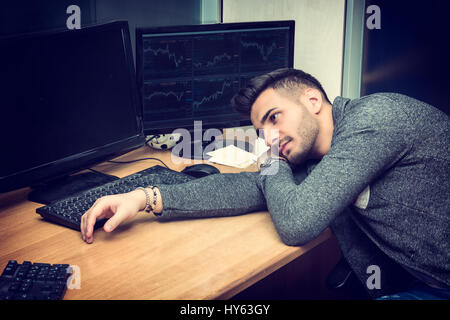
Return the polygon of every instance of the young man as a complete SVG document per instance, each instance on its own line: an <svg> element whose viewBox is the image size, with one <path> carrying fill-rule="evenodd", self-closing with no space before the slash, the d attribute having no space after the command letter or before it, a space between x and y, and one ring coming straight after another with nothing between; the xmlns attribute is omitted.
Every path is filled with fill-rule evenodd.
<svg viewBox="0 0 450 320"><path fill-rule="evenodd" d="M161 185L120 195L101 198L82 218L82 237L88 243L93 242L93 226L97 218L110 218L104 227L108 233L123 221L149 205L146 201L155 192L157 201L151 210L162 219L236 215L264 209L268 210L282 241L288 245L302 245L313 239L330 225L338 239L343 255L365 287L369 275L367 270L376 265L382 273L380 288L368 291L374 298L409 287L412 281L417 281L446 295L450 286L450 227L449 223L450 201L450 121L448 116L432 106L402 95L389 93L373 95L353 100L337 97L332 104L318 81L310 75L295 69L280 69L254 79L232 99L236 110L249 116L255 128L263 132L266 143L279 151L279 157L271 158L263 165L260 173L221 174L209 176L180 185Z"/></svg>

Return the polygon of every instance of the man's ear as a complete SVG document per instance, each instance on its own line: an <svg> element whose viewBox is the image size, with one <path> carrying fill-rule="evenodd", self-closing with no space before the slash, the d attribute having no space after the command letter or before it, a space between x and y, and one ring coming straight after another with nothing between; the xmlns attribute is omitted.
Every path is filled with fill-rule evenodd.
<svg viewBox="0 0 450 320"><path fill-rule="evenodd" d="M317 89L313 88L307 88L303 90L302 98L303 102L313 114L317 114L321 111L323 100L321 92Z"/></svg>

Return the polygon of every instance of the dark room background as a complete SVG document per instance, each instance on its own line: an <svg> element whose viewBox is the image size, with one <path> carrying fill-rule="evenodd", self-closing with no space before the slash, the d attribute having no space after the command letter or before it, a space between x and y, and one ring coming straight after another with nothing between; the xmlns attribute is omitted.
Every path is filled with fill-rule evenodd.
<svg viewBox="0 0 450 320"><path fill-rule="evenodd" d="M381 30L370 30L365 27L364 38L364 48L362 72L361 96L377 92L396 92L405 94L426 102L450 114L450 56L449 52L450 44L449 2L442 0L415 1L407 0L366 0L366 7L373 4L378 5L381 13Z"/></svg>
<svg viewBox="0 0 450 320"><path fill-rule="evenodd" d="M449 53L450 25L448 17L450 14L448 1L440 0L417 1L413 0L365 0L365 7L375 4L381 8L381 29L377 30L364 29L364 41L361 83L361 95L379 92L397 92L406 94L429 103L450 114L450 57ZM128 20L134 54L134 28L166 25L201 24L201 0L60 0L5 0L0 3L0 36L66 27L66 21L69 16L66 12L67 7L74 4L81 8L81 26L115 20Z"/></svg>
<svg viewBox="0 0 450 320"><path fill-rule="evenodd" d="M66 21L70 15L65 12L70 5L76 5L80 7L81 15L81 27L92 24L109 22L115 20L127 20L130 28L130 33L134 54L135 31L135 27L148 27L166 25L185 25L201 23L201 0L85 0L5 0L0 3L0 36L53 29L66 28Z"/></svg>

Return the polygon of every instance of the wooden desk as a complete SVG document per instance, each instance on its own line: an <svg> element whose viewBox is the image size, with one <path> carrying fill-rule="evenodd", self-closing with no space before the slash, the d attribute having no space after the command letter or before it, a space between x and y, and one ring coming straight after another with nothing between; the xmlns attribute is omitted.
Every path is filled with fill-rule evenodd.
<svg viewBox="0 0 450 320"><path fill-rule="evenodd" d="M302 247L289 247L282 243L266 211L233 217L160 222L152 215L141 213L135 219L125 223L109 234L100 229L94 233L94 243L89 245L83 242L79 232L44 221L34 210L42 205L25 200L29 189L22 189L0 196L0 267L2 271L9 260L55 263L65 263L80 267L81 289L67 290L65 299L228 299L291 261L307 252L331 236L331 232L327 230L316 239ZM157 164L157 161L150 160L129 164L104 163L95 167L96 170L121 177ZM182 170L186 164L174 165L171 161L170 153L153 151L148 148L142 148L115 159L123 161L147 157L158 157L174 170ZM237 169L219 165L220 172L237 172Z"/></svg>

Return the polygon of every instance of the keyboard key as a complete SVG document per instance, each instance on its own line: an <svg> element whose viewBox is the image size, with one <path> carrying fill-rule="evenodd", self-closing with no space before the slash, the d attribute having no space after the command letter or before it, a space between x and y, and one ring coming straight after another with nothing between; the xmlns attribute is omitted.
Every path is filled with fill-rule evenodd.
<svg viewBox="0 0 450 320"><path fill-rule="evenodd" d="M18 267L18 265L17 261L13 260L10 260L4 270L3 274L6 275L13 275Z"/></svg>

